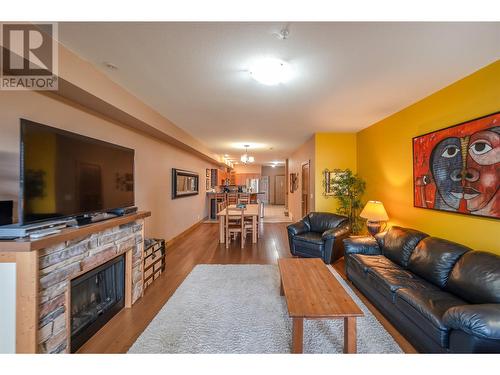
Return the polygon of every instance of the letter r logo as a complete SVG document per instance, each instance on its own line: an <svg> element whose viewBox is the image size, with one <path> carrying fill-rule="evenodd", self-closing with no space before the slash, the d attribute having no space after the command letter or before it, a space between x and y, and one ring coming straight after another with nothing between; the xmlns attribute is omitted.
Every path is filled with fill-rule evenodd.
<svg viewBox="0 0 500 375"><path fill-rule="evenodd" d="M2 24L2 43L3 47L2 56L2 70L4 75L23 76L47 76L53 74L54 58L53 47L53 24Z"/></svg>

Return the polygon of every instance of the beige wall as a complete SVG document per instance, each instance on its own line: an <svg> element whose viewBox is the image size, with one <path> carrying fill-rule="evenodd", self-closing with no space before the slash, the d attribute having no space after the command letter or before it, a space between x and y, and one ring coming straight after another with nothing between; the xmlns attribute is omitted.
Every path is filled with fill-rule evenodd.
<svg viewBox="0 0 500 375"><path fill-rule="evenodd" d="M246 165L242 164L235 164L233 170L238 174L261 174L261 165L257 164L250 164Z"/></svg>
<svg viewBox="0 0 500 375"><path fill-rule="evenodd" d="M205 217L207 213L205 187L205 168L214 168L215 166L187 152L151 137L142 134L101 117L78 106L73 106L48 96L32 92L0 92L0 182L0 199L13 199L17 201L18 193L19 159L19 119L24 118L45 124L135 149L135 201L140 210L150 210L153 216L146 221L146 235L168 239L169 240ZM197 172L200 176L200 195L171 200L171 168L179 168Z"/></svg>
<svg viewBox="0 0 500 375"><path fill-rule="evenodd" d="M275 204L275 176L280 175L286 176L285 175L285 168L284 166L280 167L262 166L262 176L269 176L269 203L271 204Z"/></svg>
<svg viewBox="0 0 500 375"><path fill-rule="evenodd" d="M301 208L302 176L301 168L303 163L310 161L310 184L309 207L310 211L314 211L315 207L315 194L314 196L315 188L314 174L315 166L315 137L313 136L306 142L289 157L289 173L298 173L298 189L293 193L288 194L289 213L293 221L294 220L299 220L302 216Z"/></svg>
<svg viewBox="0 0 500 375"><path fill-rule="evenodd" d="M218 162L222 160L220 156L210 151L207 146L182 129L177 126L123 87L119 85L98 69L90 62L82 58L59 43L58 53L59 70L58 74L60 81L58 94L91 108L100 111L108 116L114 116L129 121L140 129L147 130L181 146L186 147L195 153Z"/></svg>

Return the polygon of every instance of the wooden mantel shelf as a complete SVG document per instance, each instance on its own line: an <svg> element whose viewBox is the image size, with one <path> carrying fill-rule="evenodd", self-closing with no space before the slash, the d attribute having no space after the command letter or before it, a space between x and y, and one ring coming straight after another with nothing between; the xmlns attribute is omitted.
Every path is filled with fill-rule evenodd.
<svg viewBox="0 0 500 375"><path fill-rule="evenodd" d="M115 218L75 228L68 228L63 230L59 233L38 239L34 240L30 240L25 238L17 240L0 240L0 252L29 252L39 250L45 248L67 241L81 237L113 227L131 222L151 216L151 212L147 211L141 211L136 213Z"/></svg>

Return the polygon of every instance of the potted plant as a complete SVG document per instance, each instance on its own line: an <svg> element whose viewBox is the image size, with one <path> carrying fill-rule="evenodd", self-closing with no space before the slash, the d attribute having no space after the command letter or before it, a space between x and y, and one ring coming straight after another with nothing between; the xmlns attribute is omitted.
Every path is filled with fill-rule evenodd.
<svg viewBox="0 0 500 375"><path fill-rule="evenodd" d="M350 222L352 232L355 234L360 233L363 226L363 219L359 217L359 213L363 206L361 202L361 197L365 191L366 185L365 181L355 174L349 169L335 169L331 171L327 169L324 172L324 195L327 197L333 197L337 199L339 206L337 209L337 213L348 217Z"/></svg>

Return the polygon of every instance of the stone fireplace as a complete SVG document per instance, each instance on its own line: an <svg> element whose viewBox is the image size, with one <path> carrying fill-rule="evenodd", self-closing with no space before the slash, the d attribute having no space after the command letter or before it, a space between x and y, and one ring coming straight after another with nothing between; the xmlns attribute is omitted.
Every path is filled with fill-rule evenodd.
<svg viewBox="0 0 500 375"><path fill-rule="evenodd" d="M38 332L37 337L39 353L66 353L73 352L79 347L123 307L130 307L143 293L142 253L143 249L143 220L141 219L70 240L39 250L38 255L39 272L38 311ZM82 328L86 328L86 333L82 335ZM113 267L107 271L108 266Z"/></svg>

